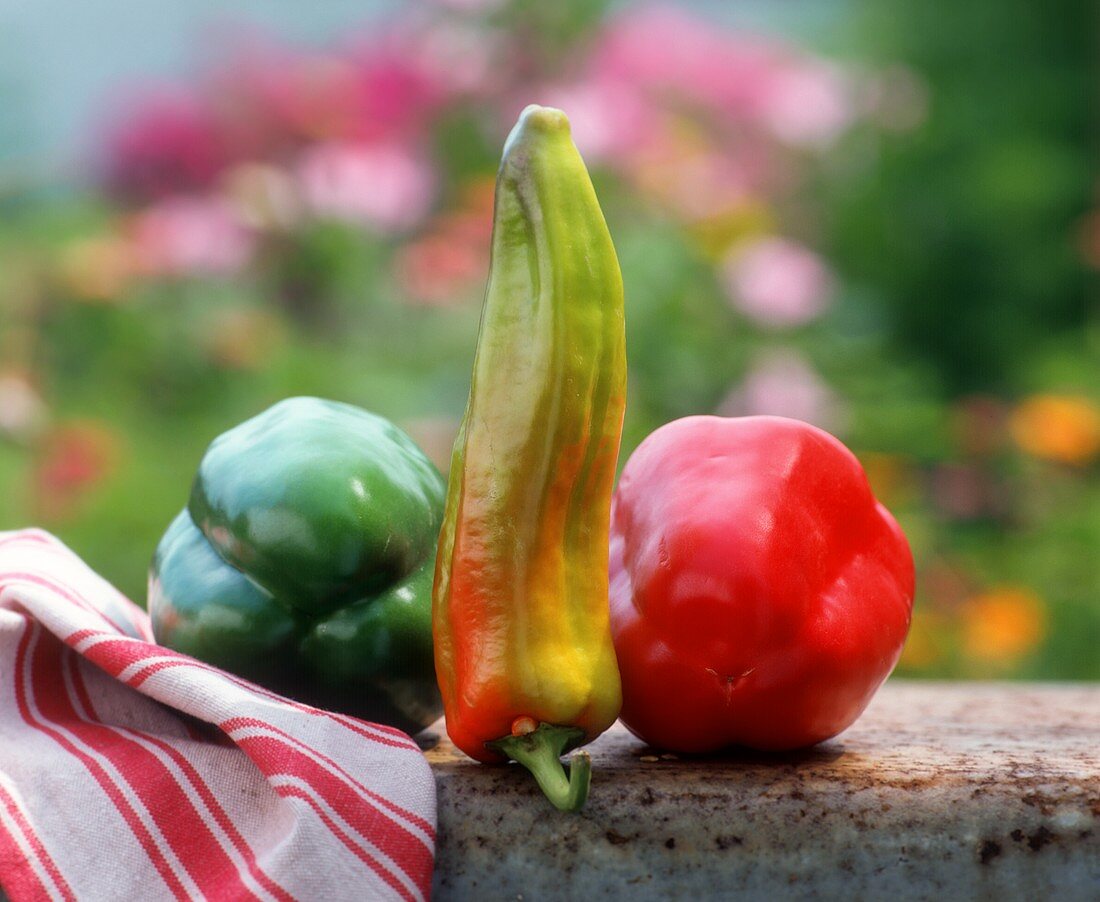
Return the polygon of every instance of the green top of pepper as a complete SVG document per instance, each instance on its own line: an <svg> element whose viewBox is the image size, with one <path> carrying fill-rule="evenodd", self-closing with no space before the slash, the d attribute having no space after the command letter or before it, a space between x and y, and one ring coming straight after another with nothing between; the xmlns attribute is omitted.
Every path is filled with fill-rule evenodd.
<svg viewBox="0 0 1100 902"><path fill-rule="evenodd" d="M350 405L313 398L291 398L216 438L201 461L187 508L173 521L158 547L150 572L148 605L157 641L303 701L413 731L430 724L441 711L432 662L431 595L436 543L443 512L445 484L439 472L407 435L387 420Z"/></svg>

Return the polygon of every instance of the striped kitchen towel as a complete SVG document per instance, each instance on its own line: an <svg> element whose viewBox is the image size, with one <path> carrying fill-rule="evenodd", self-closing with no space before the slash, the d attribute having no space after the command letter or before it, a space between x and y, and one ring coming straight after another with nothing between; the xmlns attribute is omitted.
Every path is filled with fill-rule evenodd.
<svg viewBox="0 0 1100 902"><path fill-rule="evenodd" d="M217 669L154 644L148 618L55 538L39 530L0 533L0 888L13 900L305 899L426 899L430 891L435 836L435 794L432 773L416 744L400 731L295 703Z"/></svg>

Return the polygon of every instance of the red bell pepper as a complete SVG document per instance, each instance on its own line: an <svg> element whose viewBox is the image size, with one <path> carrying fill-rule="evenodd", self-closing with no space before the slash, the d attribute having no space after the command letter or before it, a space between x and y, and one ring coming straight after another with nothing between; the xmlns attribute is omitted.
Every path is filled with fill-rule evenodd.
<svg viewBox="0 0 1100 902"><path fill-rule="evenodd" d="M913 560L906 538L890 513L875 499L859 462L840 441L811 425L779 417L726 418L696 415L670 423L651 434L629 458L613 500L610 553L611 624L623 685L622 721L651 745L684 752L704 752L735 745L772 750L806 747L839 733L857 718L896 664L910 624L914 585Z"/></svg>

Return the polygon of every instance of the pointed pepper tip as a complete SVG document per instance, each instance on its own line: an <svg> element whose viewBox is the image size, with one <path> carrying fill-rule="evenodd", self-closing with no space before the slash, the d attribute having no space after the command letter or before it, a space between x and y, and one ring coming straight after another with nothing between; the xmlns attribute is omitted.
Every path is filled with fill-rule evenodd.
<svg viewBox="0 0 1100 902"><path fill-rule="evenodd" d="M568 138L570 134L570 125L567 115L560 109L531 104L523 110L504 145L503 156L505 160L515 148L538 137L545 137L561 134Z"/></svg>

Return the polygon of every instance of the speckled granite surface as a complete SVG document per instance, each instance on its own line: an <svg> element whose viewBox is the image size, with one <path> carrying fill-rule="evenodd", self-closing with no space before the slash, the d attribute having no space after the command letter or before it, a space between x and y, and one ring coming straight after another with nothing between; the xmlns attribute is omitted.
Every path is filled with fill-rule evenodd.
<svg viewBox="0 0 1100 902"><path fill-rule="evenodd" d="M516 766L480 766L456 752L444 738L429 754L439 788L439 828L435 899L836 899L1019 899L1100 900L1100 686L891 683L884 687L860 721L841 736L806 752L772 757L747 752L694 760L660 754L618 726L588 747L594 760L591 798L581 814L560 814L544 801L532 779Z"/></svg>

